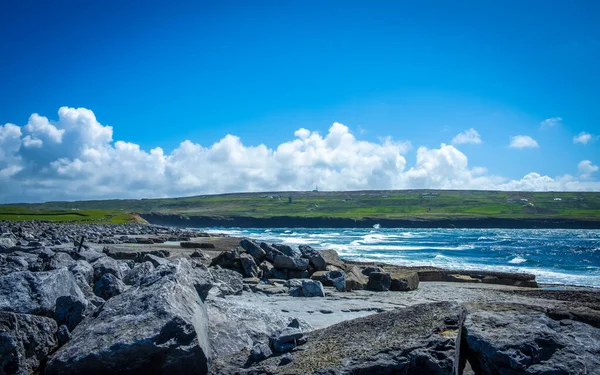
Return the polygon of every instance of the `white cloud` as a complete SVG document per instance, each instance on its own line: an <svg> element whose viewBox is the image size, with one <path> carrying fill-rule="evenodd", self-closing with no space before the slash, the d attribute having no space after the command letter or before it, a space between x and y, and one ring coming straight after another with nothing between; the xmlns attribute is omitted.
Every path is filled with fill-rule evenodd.
<svg viewBox="0 0 600 375"><path fill-rule="evenodd" d="M585 132L581 132L576 136L573 137L573 141L576 145L578 143L582 144L586 144L592 140L593 136L589 133Z"/></svg>
<svg viewBox="0 0 600 375"><path fill-rule="evenodd" d="M484 167L470 167L467 156L453 145L442 144L439 148L417 148L415 165L408 166L405 156L412 144L387 138L375 142L359 141L344 124L334 123L325 135L305 129L296 130L292 139L273 148L245 145L239 137L227 135L213 145L204 146L187 139L169 154L159 147L147 151L134 143L113 139L113 128L98 122L92 110L62 107L57 122L35 114L23 128L12 124L0 125L0 202L119 198L159 197L243 191L310 190L316 185L325 190L434 188L461 189L544 190L600 190L600 183L590 179L596 168L591 162L580 164L580 180L570 176L552 177L531 173L519 180L511 180L489 174Z"/></svg>
<svg viewBox="0 0 600 375"><path fill-rule="evenodd" d="M518 135L512 137L509 146L511 148L537 148L539 147L538 143L534 139L529 136L525 135Z"/></svg>
<svg viewBox="0 0 600 375"><path fill-rule="evenodd" d="M458 134L453 138L452 143L457 145L460 144L479 144L482 142L479 134L474 128L470 128L464 132L462 132Z"/></svg>
<svg viewBox="0 0 600 375"><path fill-rule="evenodd" d="M47 117L39 116L36 112L30 116L28 124L24 126L25 131L34 136L43 137L55 143L62 143L62 138L65 132L65 129L59 129L48 121Z"/></svg>
<svg viewBox="0 0 600 375"><path fill-rule="evenodd" d="M563 120L561 117L551 117L553 118L548 118L544 120L540 123L541 128L547 128L554 127L561 124Z"/></svg>
<svg viewBox="0 0 600 375"><path fill-rule="evenodd" d="M591 164L593 163L589 160L582 160L578 165L578 170L580 174L581 177L586 179L591 177L591 175L599 170L598 166Z"/></svg>

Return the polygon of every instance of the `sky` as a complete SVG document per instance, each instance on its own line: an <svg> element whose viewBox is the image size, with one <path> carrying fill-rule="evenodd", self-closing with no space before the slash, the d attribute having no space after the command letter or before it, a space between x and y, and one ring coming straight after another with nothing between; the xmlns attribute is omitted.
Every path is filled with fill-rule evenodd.
<svg viewBox="0 0 600 375"><path fill-rule="evenodd" d="M321 190L397 189L425 188L548 191L600 191L600 2L545 0L512 1L214 1L50 1L10 0L0 3L0 203L86 199L166 197L244 191L312 190L317 184Z"/></svg>

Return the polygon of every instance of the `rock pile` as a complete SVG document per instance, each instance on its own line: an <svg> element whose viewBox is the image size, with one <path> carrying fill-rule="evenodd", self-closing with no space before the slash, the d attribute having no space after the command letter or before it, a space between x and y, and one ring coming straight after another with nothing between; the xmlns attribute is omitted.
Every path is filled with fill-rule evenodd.
<svg viewBox="0 0 600 375"><path fill-rule="evenodd" d="M522 304L437 302L377 313L315 330L304 321L272 308L272 297L255 294L288 294L295 297L318 297L322 299L299 300L285 295L286 301L325 304L336 298L351 298L350 291L364 288L379 291L403 291L416 289L420 280L415 272L389 271L377 266L347 265L332 251L318 251L307 246L293 247L243 239L238 248L221 253L210 262L200 249L193 247L194 257L174 257L168 252L151 250L134 252L132 257L94 245L79 250L63 245L43 246L53 241L50 234L43 238L38 230L30 237L8 225L0 253L0 374L175 374L335 374L462 374L467 365L476 374L546 374L591 373L600 367L599 305L570 303L556 308L544 308ZM376 293L356 292L362 304ZM163 230L140 228L144 236ZM56 233L66 233L71 229L57 229ZM123 228L116 226L108 231L117 232ZM47 228L37 222L32 228ZM590 302L598 300L595 295L589 295ZM251 298L239 298L247 292Z"/></svg>
<svg viewBox="0 0 600 375"><path fill-rule="evenodd" d="M235 271L219 268L208 269L199 262L182 258L170 258L168 252L140 252L125 258L121 252L101 251L103 247L91 244L80 250L64 245L45 246L35 236L26 244L21 237L8 234L1 238L10 238L0 252L0 373L97 374L116 372L126 374L149 373L191 373L206 374L211 358L237 352L257 342L265 341L288 326L291 318L257 306L245 305L229 297L242 293L244 286L242 275ZM46 228L41 224L35 223L31 228ZM58 234L69 231L58 226ZM118 232L118 228L110 228L111 232ZM153 232L144 228L141 233Z"/></svg>
<svg viewBox="0 0 600 375"><path fill-rule="evenodd" d="M138 224L56 224L38 221L20 222L0 221L0 250L16 246L28 246L32 247L53 246L64 244L75 244L83 236L86 242L104 244L138 243L144 244L162 243L166 241L189 241L190 238L204 236L199 232L168 227Z"/></svg>
<svg viewBox="0 0 600 375"><path fill-rule="evenodd" d="M283 291L280 286L289 288L288 292L292 295L301 297L324 296L323 286L333 287L341 292L364 289L376 291L407 291L418 288L419 279L417 273L408 271L401 273L391 274L378 267L368 267L362 270L358 267L346 265L334 250L316 250L307 245L300 245L297 249L281 244L268 244L264 242L257 243L249 239L243 239L238 247L230 251L224 252L212 260L211 266L234 270L242 274L247 278L256 278L266 280L263 284L254 287L254 291L258 291L276 294ZM274 288L264 285L273 284L278 284L278 280L289 280Z"/></svg>

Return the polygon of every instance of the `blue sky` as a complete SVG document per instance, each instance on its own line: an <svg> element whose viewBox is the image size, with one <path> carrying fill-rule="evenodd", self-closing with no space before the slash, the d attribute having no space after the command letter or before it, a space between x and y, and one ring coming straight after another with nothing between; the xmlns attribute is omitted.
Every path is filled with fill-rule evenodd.
<svg viewBox="0 0 600 375"><path fill-rule="evenodd" d="M29 188L0 197L5 200L60 198L60 193L49 190L60 178L48 172L48 181L32 180L33 171L55 168L57 159L86 162L81 150L92 148L84 138L72 145L81 152L67 155L49 151L42 139L43 129L25 131L31 114L38 113L60 130L59 107L91 109L99 126L112 126L111 140L96 145L98 150L114 149L116 140L138 145L145 154L159 146L168 159L185 139L208 148L230 133L246 146L264 145L271 150L295 139L294 132L302 127L325 136L334 122L343 123L357 140L381 145L385 137L413 145L400 150L405 162L400 172L419 167L418 148L440 149L441 143L450 144L457 134L474 128L482 142L453 145L468 158L468 168L483 167L493 181L481 188L495 188L534 172L557 180L567 175L587 183L574 189L595 189L600 161L600 22L600 4L596 1L258 1L254 2L142 1L7 1L0 4L0 85L2 92L0 125L10 123L21 127L21 143L0 159L5 178ZM378 173L377 168L358 172L360 183L346 185L318 177L332 188L413 187L407 182L368 183L369 177ZM239 183L237 189L307 188L307 180L285 180L272 184ZM159 195L213 192L204 186L193 185L177 190L160 190ZM510 148L511 136L528 135L539 147ZM422 187L460 187L460 181L441 183L434 178ZM38 141L35 159L23 140L28 135ZM574 143L573 137L583 132L589 133L586 144ZM334 162L323 174L344 174ZM90 197L128 194L110 189ZM542 120L559 117L554 126L540 126ZM236 186L221 186L221 190L236 190ZM579 166L582 161L590 161L589 168Z"/></svg>

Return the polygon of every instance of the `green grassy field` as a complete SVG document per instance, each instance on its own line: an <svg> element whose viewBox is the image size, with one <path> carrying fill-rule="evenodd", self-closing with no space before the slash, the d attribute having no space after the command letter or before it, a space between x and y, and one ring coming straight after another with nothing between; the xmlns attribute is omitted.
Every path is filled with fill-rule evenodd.
<svg viewBox="0 0 600 375"><path fill-rule="evenodd" d="M127 212L120 211L95 209L91 210L75 210L33 209L11 206L0 206L0 220L17 221L44 221L60 223L76 222L83 223L108 223L117 224L134 222L138 219L133 215Z"/></svg>
<svg viewBox="0 0 600 375"><path fill-rule="evenodd" d="M555 192L442 191L438 190L407 190L401 191L308 192L250 193L199 196L180 198L129 200L109 200L62 202L49 202L40 204L0 205L0 219L23 220L128 222L136 218L129 213L174 213L186 216L240 216L262 218L275 216L361 218L429 218L434 219L454 217L537 218L562 218L600 220L600 193Z"/></svg>

